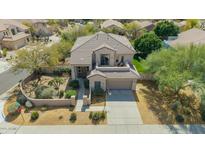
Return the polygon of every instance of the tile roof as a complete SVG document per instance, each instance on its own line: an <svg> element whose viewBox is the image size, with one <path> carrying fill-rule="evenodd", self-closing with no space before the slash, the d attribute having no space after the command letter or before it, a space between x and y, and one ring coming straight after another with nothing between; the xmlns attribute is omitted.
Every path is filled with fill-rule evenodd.
<svg viewBox="0 0 205 154"><path fill-rule="evenodd" d="M0 27L0 32L5 31L6 31L6 26L5 26L1 24Z"/></svg>
<svg viewBox="0 0 205 154"><path fill-rule="evenodd" d="M137 74L134 70L130 69L129 71L101 71L94 69L96 70L92 70L90 74L89 73L88 78L92 77L93 76L98 75L102 76L106 78L116 78L114 79L121 78L139 78L139 74Z"/></svg>
<svg viewBox="0 0 205 154"><path fill-rule="evenodd" d="M175 47L178 45L182 45L195 44L205 44L205 31L202 30L197 28L192 28L192 29L185 31L179 34L177 38L174 40L167 41L167 42L170 46Z"/></svg>
<svg viewBox="0 0 205 154"><path fill-rule="evenodd" d="M4 26L13 25L20 28L26 30L30 28L24 25L20 22L16 20L8 19L0 19L0 25L6 25Z"/></svg>
<svg viewBox="0 0 205 154"><path fill-rule="evenodd" d="M118 27L122 29L123 29L123 24L115 20L110 19L105 21L101 24L101 28L108 28L114 26Z"/></svg>
<svg viewBox="0 0 205 154"><path fill-rule="evenodd" d="M108 33L100 32L96 33L96 34L88 36L78 38L75 43L71 50L71 64L91 64L92 58L92 54L94 50L106 44L106 46L108 46L117 52L123 54L134 54L135 52L134 48L132 46L127 38L123 36Z"/></svg>

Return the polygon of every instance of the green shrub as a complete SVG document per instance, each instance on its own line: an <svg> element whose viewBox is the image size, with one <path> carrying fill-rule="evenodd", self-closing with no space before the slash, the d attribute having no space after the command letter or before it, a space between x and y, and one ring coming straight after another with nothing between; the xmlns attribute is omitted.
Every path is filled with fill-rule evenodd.
<svg viewBox="0 0 205 154"><path fill-rule="evenodd" d="M71 96L76 96L77 95L77 91L75 90L67 90L65 93L65 98L71 98Z"/></svg>
<svg viewBox="0 0 205 154"><path fill-rule="evenodd" d="M5 57L7 56L7 50L8 49L4 48L3 48L2 52L3 50L2 56Z"/></svg>
<svg viewBox="0 0 205 154"><path fill-rule="evenodd" d="M29 108L25 108L24 113L29 113Z"/></svg>
<svg viewBox="0 0 205 154"><path fill-rule="evenodd" d="M36 98L39 98L41 94L44 89L49 88L46 86L41 86L41 85L37 87L35 91Z"/></svg>
<svg viewBox="0 0 205 154"><path fill-rule="evenodd" d="M60 76L64 73L71 74L71 69L69 68L56 68L53 72L54 75Z"/></svg>
<svg viewBox="0 0 205 154"><path fill-rule="evenodd" d="M89 89L89 80L85 79L87 80L84 80L84 87L87 89Z"/></svg>
<svg viewBox="0 0 205 154"><path fill-rule="evenodd" d="M78 89L79 87L79 81L77 80L72 80L69 82L69 86L74 89Z"/></svg>
<svg viewBox="0 0 205 154"><path fill-rule="evenodd" d="M93 112L90 112L89 117L89 119L92 119L93 115Z"/></svg>
<svg viewBox="0 0 205 154"><path fill-rule="evenodd" d="M100 121L101 117L101 113L100 112L96 112L94 113L93 114L92 119L95 123L96 122Z"/></svg>
<svg viewBox="0 0 205 154"><path fill-rule="evenodd" d="M176 119L177 122L182 123L184 122L184 117L181 115L176 115L175 119Z"/></svg>
<svg viewBox="0 0 205 154"><path fill-rule="evenodd" d="M104 96L105 95L105 91L101 88L98 88L93 91L94 96Z"/></svg>
<svg viewBox="0 0 205 154"><path fill-rule="evenodd" d="M191 109L188 107L183 107L184 114L189 115L191 115Z"/></svg>
<svg viewBox="0 0 205 154"><path fill-rule="evenodd" d="M52 88L47 88L43 90L40 96L41 99L51 99L53 96L55 90Z"/></svg>
<svg viewBox="0 0 205 154"><path fill-rule="evenodd" d="M104 111L100 112L98 112L90 113L89 118L93 120L91 121L96 124L100 122L101 120L105 120L106 118L106 112Z"/></svg>
<svg viewBox="0 0 205 154"><path fill-rule="evenodd" d="M106 119L106 112L104 111L102 112L101 113L101 119L104 120Z"/></svg>
<svg viewBox="0 0 205 154"><path fill-rule="evenodd" d="M36 98L41 99L51 99L53 97L55 90L54 89L50 87L44 87L46 86L42 87L41 87L35 91L36 97Z"/></svg>
<svg viewBox="0 0 205 154"><path fill-rule="evenodd" d="M70 122L74 123L77 119L77 117L76 113L71 113L70 117L69 121L70 119Z"/></svg>
<svg viewBox="0 0 205 154"><path fill-rule="evenodd" d="M178 108L180 103L181 102L178 101L174 102L172 105L171 103L171 108L173 111L177 111Z"/></svg>
<svg viewBox="0 0 205 154"><path fill-rule="evenodd" d="M15 114L19 113L20 105L18 102L13 102L15 103L10 104L7 109L8 113L11 114Z"/></svg>
<svg viewBox="0 0 205 154"><path fill-rule="evenodd" d="M37 112L32 112L31 115L31 120L34 121L38 119L39 115L39 113Z"/></svg>
<svg viewBox="0 0 205 154"><path fill-rule="evenodd" d="M64 95L64 91L62 89L59 94L59 96L61 99Z"/></svg>
<svg viewBox="0 0 205 154"><path fill-rule="evenodd" d="M22 94L18 96L16 100L19 104L24 105L25 105L25 104L27 100L27 98Z"/></svg>

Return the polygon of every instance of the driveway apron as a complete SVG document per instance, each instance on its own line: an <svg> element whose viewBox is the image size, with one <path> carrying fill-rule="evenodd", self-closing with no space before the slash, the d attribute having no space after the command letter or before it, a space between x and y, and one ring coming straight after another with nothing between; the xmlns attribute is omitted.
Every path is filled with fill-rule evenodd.
<svg viewBox="0 0 205 154"><path fill-rule="evenodd" d="M107 95L107 108L108 112L107 114L108 124L143 124L138 108L136 103L135 98L132 91L130 90L110 90Z"/></svg>

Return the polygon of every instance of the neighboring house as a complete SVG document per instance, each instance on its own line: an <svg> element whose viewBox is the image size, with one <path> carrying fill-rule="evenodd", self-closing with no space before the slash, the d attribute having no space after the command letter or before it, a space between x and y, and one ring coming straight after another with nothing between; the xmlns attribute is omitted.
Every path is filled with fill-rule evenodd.
<svg viewBox="0 0 205 154"><path fill-rule="evenodd" d="M178 26L181 31L183 31L184 27L185 29L186 24L186 20L182 20L184 21L176 22L175 20L174 24Z"/></svg>
<svg viewBox="0 0 205 154"><path fill-rule="evenodd" d="M180 46L184 45L195 44L205 44L205 31L202 30L197 28L193 28L186 31L182 32L181 33L177 35L179 36L173 38L173 37L167 41L167 44L172 47Z"/></svg>
<svg viewBox="0 0 205 154"><path fill-rule="evenodd" d="M4 36L5 33L6 35L7 30L5 26L4 25L0 25L0 51L2 48L2 40Z"/></svg>
<svg viewBox="0 0 205 154"><path fill-rule="evenodd" d="M150 20L139 21L137 20L135 21L134 21L138 26L139 24L140 29L139 27L139 30L144 29L148 31L154 30L152 29L155 27L154 23Z"/></svg>
<svg viewBox="0 0 205 154"><path fill-rule="evenodd" d="M36 34L38 35L47 36L53 35L52 34L47 24L48 22L48 20L34 19L32 19L31 22Z"/></svg>
<svg viewBox="0 0 205 154"><path fill-rule="evenodd" d="M0 44L1 48L8 48L10 50L18 49L26 45L30 40L29 27L26 26L14 20L2 20L4 19L0 20Z"/></svg>
<svg viewBox="0 0 205 154"><path fill-rule="evenodd" d="M110 29L114 28L122 30L124 29L123 26L123 24L118 21L110 19L105 21L101 24L101 29Z"/></svg>
<svg viewBox="0 0 205 154"><path fill-rule="evenodd" d="M90 36L79 37L76 41L71 51L71 56L70 60L71 68L72 79L83 78L89 78L90 89L101 88L105 90L114 89L129 89L136 90L136 82L139 76L139 75L131 64L131 61L136 51L134 49L126 37L109 33L99 32L95 34Z"/></svg>

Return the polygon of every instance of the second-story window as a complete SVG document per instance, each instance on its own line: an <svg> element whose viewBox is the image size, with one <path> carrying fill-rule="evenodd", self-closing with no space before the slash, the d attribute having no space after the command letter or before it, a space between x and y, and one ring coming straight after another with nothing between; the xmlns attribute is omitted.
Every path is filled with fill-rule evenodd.
<svg viewBox="0 0 205 154"><path fill-rule="evenodd" d="M109 65L109 54L102 54L101 57L101 65Z"/></svg>
<svg viewBox="0 0 205 154"><path fill-rule="evenodd" d="M14 29L11 29L12 35L15 35L16 33Z"/></svg>

